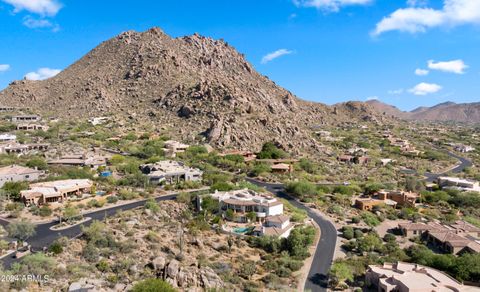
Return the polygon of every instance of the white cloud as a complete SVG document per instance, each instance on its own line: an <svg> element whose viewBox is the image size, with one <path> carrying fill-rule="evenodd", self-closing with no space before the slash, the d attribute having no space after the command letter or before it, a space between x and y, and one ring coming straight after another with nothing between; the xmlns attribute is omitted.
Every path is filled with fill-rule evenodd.
<svg viewBox="0 0 480 292"><path fill-rule="evenodd" d="M23 24L28 27L31 28L39 28L52 27L53 25L49 20L45 19L37 19L33 18L30 16L26 16L24 19Z"/></svg>
<svg viewBox="0 0 480 292"><path fill-rule="evenodd" d="M459 74L464 74L466 69L469 67L465 64L463 60L459 59L457 60L448 61L442 62L436 62L432 60L428 60L428 68L435 70L452 73Z"/></svg>
<svg viewBox="0 0 480 292"><path fill-rule="evenodd" d="M263 57L261 61L262 64L265 64L275 59L285 55L288 55L294 52L291 51L286 49L280 49L276 51L268 54Z"/></svg>
<svg viewBox="0 0 480 292"><path fill-rule="evenodd" d="M53 77L62 71L58 69L44 68L39 68L38 70L34 72L30 72L25 75L25 78L28 80L42 80L47 79Z"/></svg>
<svg viewBox="0 0 480 292"><path fill-rule="evenodd" d="M443 9L438 9L419 7L411 7L399 9L394 12L377 23L375 30L371 34L376 36L389 31L397 31L413 33L425 32L428 29L438 27L452 27L467 24L480 24L480 1L476 0L444 0Z"/></svg>
<svg viewBox="0 0 480 292"><path fill-rule="evenodd" d="M405 90L401 88L401 89L390 90L389 89L388 94L393 95L398 95L403 93L404 91Z"/></svg>
<svg viewBox="0 0 480 292"><path fill-rule="evenodd" d="M379 97L377 96L369 96L371 97L367 97L366 100L368 101L375 100L379 100Z"/></svg>
<svg viewBox="0 0 480 292"><path fill-rule="evenodd" d="M409 90L409 92L414 93L412 94L422 96L438 92L439 91L442 89L442 86L432 83L425 83L424 82L417 84L417 85Z"/></svg>
<svg viewBox="0 0 480 292"><path fill-rule="evenodd" d="M1 0L4 2L10 4L14 7L14 12L16 13L25 10L29 12L45 16L55 16L62 7L62 4L56 0Z"/></svg>
<svg viewBox="0 0 480 292"><path fill-rule="evenodd" d="M313 7L322 10L331 12L335 12L339 11L341 7L355 5L365 5L370 3L374 0L293 0L294 4L299 7Z"/></svg>
<svg viewBox="0 0 480 292"><path fill-rule="evenodd" d="M10 65L8 64L0 64L0 72L5 72L9 70L10 69Z"/></svg>
<svg viewBox="0 0 480 292"><path fill-rule="evenodd" d="M417 68L415 71L415 74L419 76L425 76L429 74L429 70Z"/></svg>
<svg viewBox="0 0 480 292"><path fill-rule="evenodd" d="M422 6L422 7L427 5L429 1L427 0L407 0L407 5L413 7L418 7Z"/></svg>

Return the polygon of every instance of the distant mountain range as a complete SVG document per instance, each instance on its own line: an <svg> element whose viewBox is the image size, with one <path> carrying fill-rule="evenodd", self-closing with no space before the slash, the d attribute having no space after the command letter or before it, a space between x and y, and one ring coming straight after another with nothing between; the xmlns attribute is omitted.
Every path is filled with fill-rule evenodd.
<svg viewBox="0 0 480 292"><path fill-rule="evenodd" d="M480 102L472 103L465 103L459 104L452 102L447 102L441 103L432 107L419 107L409 112L402 111L396 107L377 100L371 100L366 102L368 104L376 111L381 114L388 116L393 116L401 119L410 120L441 121L451 121L469 123L480 123Z"/></svg>

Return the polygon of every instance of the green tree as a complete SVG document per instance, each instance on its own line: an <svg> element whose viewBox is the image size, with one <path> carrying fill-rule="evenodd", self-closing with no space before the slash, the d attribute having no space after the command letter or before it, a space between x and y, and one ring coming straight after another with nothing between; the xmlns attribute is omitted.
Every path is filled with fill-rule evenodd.
<svg viewBox="0 0 480 292"><path fill-rule="evenodd" d="M249 221L251 222L255 222L257 217L256 213L252 211L250 212L248 212L246 216Z"/></svg>
<svg viewBox="0 0 480 292"><path fill-rule="evenodd" d="M63 211L63 213L62 215L65 220L69 223L70 223L80 216L80 212L79 209L73 206L67 205Z"/></svg>
<svg viewBox="0 0 480 292"><path fill-rule="evenodd" d="M36 156L28 160L26 164L28 167L35 168L42 170L46 170L48 167L48 165L44 158Z"/></svg>
<svg viewBox="0 0 480 292"><path fill-rule="evenodd" d="M216 213L219 209L219 204L218 200L217 200L212 197L207 195L202 198L201 206L204 211L211 214Z"/></svg>
<svg viewBox="0 0 480 292"><path fill-rule="evenodd" d="M20 191L28 189L28 182L7 182L2 186L2 190L6 193L9 198L10 199L15 200L19 200L20 198Z"/></svg>
<svg viewBox="0 0 480 292"><path fill-rule="evenodd" d="M265 163L256 163L253 168L252 170L252 174L255 176L259 176L263 174L270 173L271 171L271 166Z"/></svg>
<svg viewBox="0 0 480 292"><path fill-rule="evenodd" d="M280 159L288 157L288 154L284 151L276 146L273 142L267 142L262 146L262 150L257 154L258 158L263 159Z"/></svg>
<svg viewBox="0 0 480 292"><path fill-rule="evenodd" d="M305 196L313 196L317 194L318 192L316 187L313 183L306 181L300 181L296 182L292 182L288 184L287 183L286 191L295 196L301 198Z"/></svg>
<svg viewBox="0 0 480 292"><path fill-rule="evenodd" d="M26 241L29 238L35 235L36 233L34 224L28 221L24 220L21 221L17 221L11 222L7 227L8 236L16 238L22 241Z"/></svg>
<svg viewBox="0 0 480 292"><path fill-rule="evenodd" d="M225 212L225 216L227 220L232 221L235 219L235 214L233 210L231 209L227 209Z"/></svg>
<svg viewBox="0 0 480 292"><path fill-rule="evenodd" d="M353 282L354 278L354 276L351 268L345 263L339 262L335 262L332 266L329 273L330 276L334 285L335 286L346 281L348 281Z"/></svg>
<svg viewBox="0 0 480 292"><path fill-rule="evenodd" d="M383 245L382 241L378 236L378 235L371 233L370 233L362 237L358 242L358 246L359 252L366 252L379 251L382 249Z"/></svg>

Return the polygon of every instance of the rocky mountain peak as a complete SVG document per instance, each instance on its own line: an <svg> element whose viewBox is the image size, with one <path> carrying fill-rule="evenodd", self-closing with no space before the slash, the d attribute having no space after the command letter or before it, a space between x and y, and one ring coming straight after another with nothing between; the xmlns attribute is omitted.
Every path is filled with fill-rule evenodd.
<svg viewBox="0 0 480 292"><path fill-rule="evenodd" d="M101 44L53 78L38 82L16 81L0 93L0 104L30 108L41 113L73 118L112 114L118 119L134 116L138 120L148 121L163 128L169 128L174 136L187 141L201 139L221 147L256 150L266 141L274 140L296 151L320 149L309 130L311 125L333 123L355 119L366 120L374 114L368 107L352 103L337 106L337 114L333 117L332 110L322 104L303 101L257 72L244 56L223 40L217 40L196 34L175 38L170 37L159 28L155 27L144 32L127 31Z"/></svg>

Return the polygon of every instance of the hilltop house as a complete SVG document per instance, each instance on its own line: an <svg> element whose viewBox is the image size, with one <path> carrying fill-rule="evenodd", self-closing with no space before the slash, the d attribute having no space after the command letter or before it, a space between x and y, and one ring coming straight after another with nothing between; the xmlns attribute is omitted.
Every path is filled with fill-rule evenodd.
<svg viewBox="0 0 480 292"><path fill-rule="evenodd" d="M104 156L96 155L74 154L66 155L54 160L49 160L47 163L50 165L73 166L77 166L82 167L87 166L93 169L97 169L102 166L106 166L108 161L108 157Z"/></svg>
<svg viewBox="0 0 480 292"><path fill-rule="evenodd" d="M254 191L246 189L238 190L224 192L216 192L210 195L219 201L221 211L233 210L235 215L234 220L241 223L247 223L249 220L247 214L252 212L255 213L256 219L259 223L253 231L253 235L269 235L281 237L288 237L293 227L288 216L283 215L283 203L269 194L260 194Z"/></svg>
<svg viewBox="0 0 480 292"><path fill-rule="evenodd" d="M172 140L167 140L169 141L165 141L165 146L164 150L167 157L175 158L176 157L178 153L184 153L189 146L190 145L185 144Z"/></svg>
<svg viewBox="0 0 480 292"><path fill-rule="evenodd" d="M37 180L44 175L44 171L39 170L21 166L17 165L12 165L0 168L0 188L7 182L33 181Z"/></svg>
<svg viewBox="0 0 480 292"><path fill-rule="evenodd" d="M467 292L480 291L480 288L471 286L464 285L448 275L435 269L412 263L398 262L393 264L385 263L382 265L370 265L365 275L366 283L376 286L379 292L429 292L438 291Z"/></svg>
<svg viewBox="0 0 480 292"><path fill-rule="evenodd" d="M39 122L41 119L41 117L37 115L17 115L19 116L15 116L11 117L11 121L14 123L29 122Z"/></svg>
<svg viewBox="0 0 480 292"><path fill-rule="evenodd" d="M407 223L399 224L398 228L406 238L410 238L416 236L420 236L426 239L432 245L445 252L457 255L465 252L472 253L480 253L480 228L477 227L467 222L459 220L452 224L442 224L434 222L422 223Z"/></svg>
<svg viewBox="0 0 480 292"><path fill-rule="evenodd" d="M384 200L389 199L394 201L400 206L414 207L416 202L420 197L420 194L412 192L400 191L390 191L382 190L377 193L377 197L381 200Z"/></svg>
<svg viewBox="0 0 480 292"><path fill-rule="evenodd" d="M23 202L27 205L35 205L39 206L44 204L58 202L62 202L73 196L80 196L91 191L93 184L93 182L87 179L73 179L69 180L63 180L46 182L31 184L29 190L21 191L20 195Z"/></svg>
<svg viewBox="0 0 480 292"><path fill-rule="evenodd" d="M367 164L369 161L369 157L361 154L349 155L351 154L344 154L346 155L342 155L338 156L337 160L342 163L351 164L361 164L359 165Z"/></svg>
<svg viewBox="0 0 480 292"><path fill-rule="evenodd" d="M47 131L49 127L45 125L31 123L27 123L25 124L18 124L16 127L17 130L28 131L37 131L35 130Z"/></svg>
<svg viewBox="0 0 480 292"><path fill-rule="evenodd" d="M6 142L15 141L17 139L16 135L10 134L1 134L0 137L0 142Z"/></svg>
<svg viewBox="0 0 480 292"><path fill-rule="evenodd" d="M11 143L0 144L0 153L15 154L28 154L47 150L51 144L43 143L21 144L16 142L9 142Z"/></svg>
<svg viewBox="0 0 480 292"><path fill-rule="evenodd" d="M476 181L464 179L453 177L446 177L442 176L437 179L437 182L440 187L443 188L457 189L463 191L471 191L480 192L480 186L478 181Z"/></svg>
<svg viewBox="0 0 480 292"><path fill-rule="evenodd" d="M274 236L282 238L287 238L290 234L294 226L290 221L289 217L285 215L277 215L271 216L266 218L263 225L257 225L252 233L257 236Z"/></svg>
<svg viewBox="0 0 480 292"><path fill-rule="evenodd" d="M16 108L8 106L0 106L0 112L11 112L16 110Z"/></svg>
<svg viewBox="0 0 480 292"><path fill-rule="evenodd" d="M364 211L372 211L375 206L378 206L387 205L392 207L395 208L397 204L395 201L387 199L369 198L356 198L354 206L358 209Z"/></svg>
<svg viewBox="0 0 480 292"><path fill-rule="evenodd" d="M201 181L203 173L201 170L194 168L189 167L178 161L170 161L161 161L151 164L145 164L140 166L140 170L149 177L150 182L154 184L173 184L178 183L184 181Z"/></svg>
<svg viewBox="0 0 480 292"><path fill-rule="evenodd" d="M355 208L365 211L371 211L375 206L384 205L388 205L394 208L398 206L403 206L414 207L416 202L420 197L420 195L416 193L411 192L399 191L391 191L381 190L372 197L364 198L359 198L355 200Z"/></svg>
<svg viewBox="0 0 480 292"><path fill-rule="evenodd" d="M108 117L95 117L88 119L88 123L89 122L94 126L98 125L103 124L110 120L110 118Z"/></svg>
<svg viewBox="0 0 480 292"><path fill-rule="evenodd" d="M255 161L269 164L271 167L272 172L279 173L285 173L292 172L293 170L293 164L299 161L300 160L295 159L291 159L285 158L287 159L258 159Z"/></svg>
<svg viewBox="0 0 480 292"><path fill-rule="evenodd" d="M283 214L283 204L279 200L268 194L259 194L254 191L246 189L239 190L224 192L215 191L211 196L220 202L220 208L225 211L229 209L233 210L236 215L236 220L240 222L247 222L248 220L246 216L249 212L255 212L257 219L262 222L269 216L274 216Z"/></svg>
<svg viewBox="0 0 480 292"><path fill-rule="evenodd" d="M471 146L460 144L458 144L454 146L454 150L459 152L466 153L471 152L475 150L475 148Z"/></svg>
<svg viewBox="0 0 480 292"><path fill-rule="evenodd" d="M219 156L224 157L230 155L239 155L243 157L245 162L247 162L254 161L256 158L257 157L255 153L250 151L236 150L230 150L232 151L227 151L220 154L219 155Z"/></svg>

